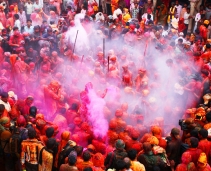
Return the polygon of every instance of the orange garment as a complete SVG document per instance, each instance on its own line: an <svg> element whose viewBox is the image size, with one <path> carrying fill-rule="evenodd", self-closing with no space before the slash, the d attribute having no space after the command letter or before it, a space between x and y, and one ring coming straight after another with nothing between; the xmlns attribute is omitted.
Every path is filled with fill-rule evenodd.
<svg viewBox="0 0 211 171"><path fill-rule="evenodd" d="M69 131L66 131L62 132L61 136L61 140L59 146L58 147L58 151L56 156L55 159L56 163L55 161L55 166L57 169L58 165L58 161L59 155L62 150L70 139L70 132Z"/></svg>
<svg viewBox="0 0 211 171"><path fill-rule="evenodd" d="M13 17L11 17L7 19L6 24L6 28L8 28L12 29L14 26L14 21Z"/></svg>
<svg viewBox="0 0 211 171"><path fill-rule="evenodd" d="M131 167L130 168L134 171L145 171L145 169L144 165L137 161L131 161Z"/></svg>
<svg viewBox="0 0 211 171"><path fill-rule="evenodd" d="M84 162L86 161L81 161L83 162L79 163L76 165L79 171L83 171L84 168L89 167L93 167L93 163L90 161Z"/></svg>
<svg viewBox="0 0 211 171"><path fill-rule="evenodd" d="M112 15L114 12L118 7L119 0L111 0L111 3Z"/></svg>
<svg viewBox="0 0 211 171"><path fill-rule="evenodd" d="M38 158L37 154L38 156L40 151L43 147L43 144L39 141L36 139L26 139L28 140L24 140L21 144L21 164L23 165L25 162L26 161L29 163L34 164L38 164Z"/></svg>
<svg viewBox="0 0 211 171"><path fill-rule="evenodd" d="M3 113L2 114L1 116L0 114L0 119L4 117L9 117L7 110L5 109Z"/></svg>

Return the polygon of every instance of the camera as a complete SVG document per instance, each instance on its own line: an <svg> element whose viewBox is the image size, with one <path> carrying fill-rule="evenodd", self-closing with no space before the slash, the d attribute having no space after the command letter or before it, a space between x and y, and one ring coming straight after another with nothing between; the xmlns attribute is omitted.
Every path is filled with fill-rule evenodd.
<svg viewBox="0 0 211 171"><path fill-rule="evenodd" d="M187 124L186 124L184 119L180 119L179 122L179 124L181 128L181 130L185 131L188 130Z"/></svg>

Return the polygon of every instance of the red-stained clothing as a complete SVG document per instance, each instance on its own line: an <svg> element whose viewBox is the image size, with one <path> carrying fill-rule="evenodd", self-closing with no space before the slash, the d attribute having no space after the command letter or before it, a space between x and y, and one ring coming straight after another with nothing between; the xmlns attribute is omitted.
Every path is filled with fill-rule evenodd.
<svg viewBox="0 0 211 171"><path fill-rule="evenodd" d="M68 110L66 113L66 118L68 125L73 123L75 117L79 117L79 114L72 110Z"/></svg>
<svg viewBox="0 0 211 171"><path fill-rule="evenodd" d="M103 153L102 154L106 152L106 144L104 144L104 143L97 140L92 140L92 144L93 144L97 152Z"/></svg>
<svg viewBox="0 0 211 171"><path fill-rule="evenodd" d="M123 120L121 119L123 118L114 118L111 120L117 123L117 125L116 129L117 133L118 133L122 131L123 131L126 126L126 122Z"/></svg>
<svg viewBox="0 0 211 171"><path fill-rule="evenodd" d="M76 163L78 164L76 165L79 171L83 171L84 168L89 167L93 167L93 163L90 161L86 162L84 161L80 163Z"/></svg>
<svg viewBox="0 0 211 171"><path fill-rule="evenodd" d="M202 151L201 149L195 148L189 148L189 150L188 148L186 152L189 152L190 156L191 154L192 161L196 166L197 164L197 162L200 155Z"/></svg>
<svg viewBox="0 0 211 171"><path fill-rule="evenodd" d="M18 108L20 111L22 115L29 115L29 112L30 106L28 105L27 104L24 100L19 100L17 103Z"/></svg>
<svg viewBox="0 0 211 171"><path fill-rule="evenodd" d="M7 29L9 27L11 30L14 26L14 21L13 17L11 17L7 19L6 24Z"/></svg>
<svg viewBox="0 0 211 171"><path fill-rule="evenodd" d="M114 146L117 139L118 139L118 135L115 131L111 130L108 130L107 134L108 140L109 145Z"/></svg>
<svg viewBox="0 0 211 171"><path fill-rule="evenodd" d="M204 63L209 63L211 56L211 51L208 51L204 53L201 55L202 60L203 58Z"/></svg>
<svg viewBox="0 0 211 171"><path fill-rule="evenodd" d="M207 39L207 35L208 29L203 25L202 24L199 28L200 34L205 41Z"/></svg>
<svg viewBox="0 0 211 171"><path fill-rule="evenodd" d="M163 138L158 138L159 142L159 144L158 145L163 148L166 149L167 145L167 144L166 140L162 139Z"/></svg>
<svg viewBox="0 0 211 171"><path fill-rule="evenodd" d="M210 165L208 164L203 168L201 168L197 167L197 171L210 171L211 169Z"/></svg>
<svg viewBox="0 0 211 171"><path fill-rule="evenodd" d="M196 170L196 168L194 164L195 163L189 162L191 163L185 164L182 163L177 166L176 171L191 171Z"/></svg>
<svg viewBox="0 0 211 171"><path fill-rule="evenodd" d="M202 85L200 81L198 81L192 80L192 81L185 85L184 88L187 88L188 96L187 103L186 101L187 105L187 108L194 107L196 106L199 100L200 95L201 97L201 93Z"/></svg>
<svg viewBox="0 0 211 171"><path fill-rule="evenodd" d="M13 35L12 35L9 40L9 45L16 44L20 45L22 40L23 40L23 37L21 35L17 37L16 37Z"/></svg>
<svg viewBox="0 0 211 171"><path fill-rule="evenodd" d="M202 139L204 140L200 140L198 145L198 149L200 149L206 154L208 163L210 163L209 160L210 162L210 158L211 154L210 156L211 152L211 142L206 139Z"/></svg>

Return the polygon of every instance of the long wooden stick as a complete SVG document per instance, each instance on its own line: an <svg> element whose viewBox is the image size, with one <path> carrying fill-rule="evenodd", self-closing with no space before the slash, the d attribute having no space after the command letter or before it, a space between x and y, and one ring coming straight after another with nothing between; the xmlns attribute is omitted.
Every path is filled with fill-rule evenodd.
<svg viewBox="0 0 211 171"><path fill-rule="evenodd" d="M103 72L105 69L105 38L103 38Z"/></svg>
<svg viewBox="0 0 211 171"><path fill-rule="evenodd" d="M80 30L77 30L77 31L74 44L73 48L72 57L73 55L75 50L76 40L77 42L78 31ZM72 62L72 58L71 56L71 60Z"/></svg>
<svg viewBox="0 0 211 171"><path fill-rule="evenodd" d="M109 71L109 55L108 57L108 73Z"/></svg>

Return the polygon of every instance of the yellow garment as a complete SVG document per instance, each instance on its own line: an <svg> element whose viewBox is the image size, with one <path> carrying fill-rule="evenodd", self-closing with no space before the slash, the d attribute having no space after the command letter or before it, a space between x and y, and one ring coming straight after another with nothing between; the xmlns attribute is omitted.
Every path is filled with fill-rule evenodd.
<svg viewBox="0 0 211 171"><path fill-rule="evenodd" d="M198 163L199 162L205 166L206 166L207 162L207 158L205 153L203 152L202 152L199 157L198 159Z"/></svg>
<svg viewBox="0 0 211 171"><path fill-rule="evenodd" d="M130 14L128 13L124 14L123 15L123 20L125 23L129 21L131 18Z"/></svg>
<svg viewBox="0 0 211 171"><path fill-rule="evenodd" d="M52 170L53 162L53 154L49 152L44 149L42 151L42 155L41 153L42 157L42 163L39 163L38 171L45 171L50 170L48 171Z"/></svg>
<svg viewBox="0 0 211 171"><path fill-rule="evenodd" d="M167 22L170 23L170 20L174 18L175 9L177 9L175 7L171 7L170 10L171 15L172 13L172 17L171 19L169 14L168 17Z"/></svg>
<svg viewBox="0 0 211 171"><path fill-rule="evenodd" d="M145 171L145 169L144 165L137 161L131 161L131 167L130 168L134 171Z"/></svg>

